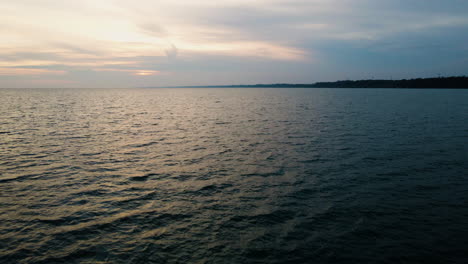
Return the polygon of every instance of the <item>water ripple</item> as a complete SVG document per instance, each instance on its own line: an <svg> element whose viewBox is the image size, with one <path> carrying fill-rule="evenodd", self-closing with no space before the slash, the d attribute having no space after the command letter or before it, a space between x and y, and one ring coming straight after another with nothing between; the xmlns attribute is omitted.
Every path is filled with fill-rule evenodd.
<svg viewBox="0 0 468 264"><path fill-rule="evenodd" d="M0 263L395 263L464 263L468 257L466 253L468 210L468 152L466 143L468 100L466 91L437 90L257 89L73 89L0 90Z"/></svg>

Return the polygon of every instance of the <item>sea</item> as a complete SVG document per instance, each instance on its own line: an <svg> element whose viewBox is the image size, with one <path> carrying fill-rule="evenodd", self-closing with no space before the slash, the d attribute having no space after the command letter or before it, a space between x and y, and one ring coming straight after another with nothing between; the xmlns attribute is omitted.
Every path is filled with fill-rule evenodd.
<svg viewBox="0 0 468 264"><path fill-rule="evenodd" d="M468 90L434 89L356 89L202 88L149 88L145 89L0 89L0 263L353 263L468 263Z"/></svg>

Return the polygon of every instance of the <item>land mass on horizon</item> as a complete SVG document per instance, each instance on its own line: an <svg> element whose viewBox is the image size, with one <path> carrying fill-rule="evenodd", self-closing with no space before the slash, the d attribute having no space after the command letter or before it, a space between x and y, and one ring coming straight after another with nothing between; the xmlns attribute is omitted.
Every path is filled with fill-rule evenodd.
<svg viewBox="0 0 468 264"><path fill-rule="evenodd" d="M283 88L422 88L420 89L429 88L443 88L468 89L468 77L464 76L456 76L452 77L442 77L424 78L408 79L392 80L378 79L356 80L344 80L332 82L319 82L308 84L278 83L271 84L233 85L217 85L195 86L169 86L172 88L260 88L264 87ZM144 87L147 88L162 88L160 87Z"/></svg>

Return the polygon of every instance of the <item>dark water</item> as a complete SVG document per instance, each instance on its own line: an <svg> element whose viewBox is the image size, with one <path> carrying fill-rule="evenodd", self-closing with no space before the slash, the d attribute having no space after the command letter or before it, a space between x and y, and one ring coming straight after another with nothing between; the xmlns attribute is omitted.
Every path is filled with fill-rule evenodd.
<svg viewBox="0 0 468 264"><path fill-rule="evenodd" d="M0 263L468 263L468 90L326 89L76 89L42 89L38 90L0 90Z"/></svg>

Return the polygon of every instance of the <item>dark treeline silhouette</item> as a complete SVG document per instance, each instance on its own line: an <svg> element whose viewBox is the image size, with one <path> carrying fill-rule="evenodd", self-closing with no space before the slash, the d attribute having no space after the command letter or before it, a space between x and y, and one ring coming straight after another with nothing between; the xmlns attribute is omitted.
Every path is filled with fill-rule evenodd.
<svg viewBox="0 0 468 264"><path fill-rule="evenodd" d="M468 77L463 76L459 77L423 78L413 79L391 80L363 80L349 81L351 80L332 82L323 82L315 83L312 87L337 88L468 88Z"/></svg>
<svg viewBox="0 0 468 264"><path fill-rule="evenodd" d="M230 85L208 86L179 86L180 88L187 87L227 87L225 88L234 87L246 88L255 87L259 88L264 87L289 88L456 88L460 89L464 88L468 88L468 77L464 76L459 76L457 77L446 77L424 78L411 79L393 80L380 80L376 79L364 80L347 80L331 82L319 82L311 84L290 84L286 83L268 84L242 85Z"/></svg>

